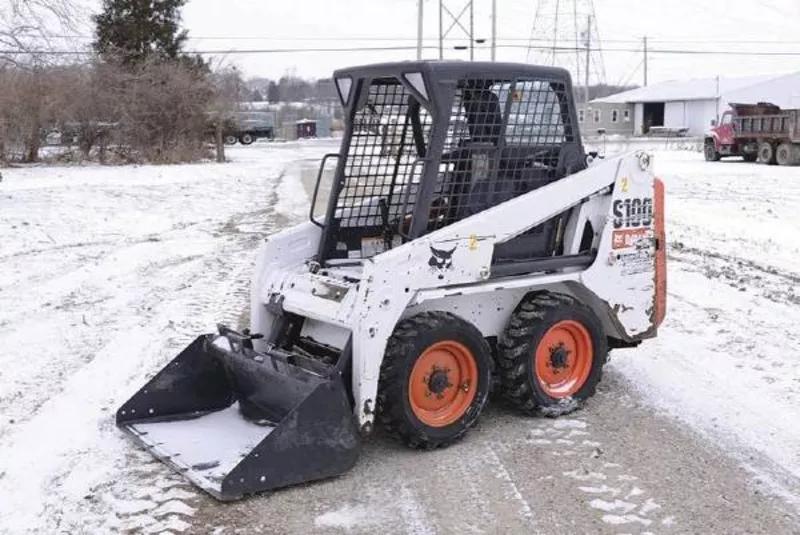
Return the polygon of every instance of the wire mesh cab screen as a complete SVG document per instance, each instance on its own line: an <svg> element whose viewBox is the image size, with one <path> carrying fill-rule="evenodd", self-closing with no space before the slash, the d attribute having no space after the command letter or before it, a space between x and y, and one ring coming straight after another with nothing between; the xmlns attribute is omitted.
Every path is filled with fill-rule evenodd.
<svg viewBox="0 0 800 535"><path fill-rule="evenodd" d="M433 201L428 231L436 230L540 187L569 174L567 162L580 159L571 126L571 116L564 83L538 80L503 80L467 79L460 83L453 102L448 133L439 167L440 187ZM508 242L495 248L495 263L507 260L526 259L552 255L556 248L560 222L547 222Z"/></svg>
<svg viewBox="0 0 800 535"><path fill-rule="evenodd" d="M421 160L427 153L430 141L431 116L415 96L397 78L387 77L373 80L362 88L362 94L352 119L352 133L345 160L343 177L340 184L331 226L332 237L326 259L356 259L367 258L403 243L408 231L423 168Z"/></svg>

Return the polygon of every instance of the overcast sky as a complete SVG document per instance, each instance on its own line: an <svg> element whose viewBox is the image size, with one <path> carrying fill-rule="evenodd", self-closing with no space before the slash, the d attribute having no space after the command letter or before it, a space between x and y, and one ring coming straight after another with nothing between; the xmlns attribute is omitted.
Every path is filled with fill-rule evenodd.
<svg viewBox="0 0 800 535"><path fill-rule="evenodd" d="M606 51L603 55L607 83L627 81L638 83L643 81L641 37L648 34L650 42L649 78L651 83L667 79L727 75L766 74L800 70L800 57L753 57L690 55L668 55L657 52L664 49L789 51L800 53L800 32L796 29L800 15L800 0L594 0L600 37ZM213 50L375 46L414 46L416 37L416 0L189 0L183 11L183 21L192 38L190 47L202 50ZM392 60L415 59L415 50L385 52L332 52L256 54L227 54L224 59L242 69L247 76L279 77L293 68L299 76L327 77L333 69L347 65ZM498 0L498 36L501 43L523 45L530 36L538 2L534 0ZM425 32L426 44L436 46L438 34L438 0L425 0L426 12ZM476 33L488 39L490 30L490 0L476 0ZM499 48L498 60L525 61L527 51L523 48ZM449 49L446 57L467 59L467 54ZM455 10L465 4L465 0L445 0ZM489 50L477 51L477 59L489 59ZM438 50L426 50L425 57L438 57ZM774 42L749 44L742 42L757 40ZM638 49L617 51L611 49Z"/></svg>

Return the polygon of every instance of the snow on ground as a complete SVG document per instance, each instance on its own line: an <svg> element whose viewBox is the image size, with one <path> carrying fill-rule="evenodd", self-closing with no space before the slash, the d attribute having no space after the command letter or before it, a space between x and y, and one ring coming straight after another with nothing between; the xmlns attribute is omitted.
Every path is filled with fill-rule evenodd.
<svg viewBox="0 0 800 535"><path fill-rule="evenodd" d="M153 489L126 489L125 481L153 468L151 460L134 451L113 425L114 410L199 333L212 331L219 320L235 324L248 301L250 267L258 240L282 222L297 218L298 186L282 179L288 164L328 148L301 143L260 150L230 149L236 163L154 167L47 167L5 170L0 188L0 346L4 350L0 379L0 530L66 533L144 526L154 531L186 527L179 517L192 509L171 500L183 497L180 479L157 478Z"/></svg>
<svg viewBox="0 0 800 535"><path fill-rule="evenodd" d="M103 533L126 530L148 533L187 531L198 503L196 490L131 443L114 427L114 410L199 333L211 331L218 321L236 324L248 302L248 285L255 247L264 234L307 215L307 197L299 179L298 161L315 159L335 148L335 143L311 142L229 149L234 163L162 167L4 169L0 192L0 346L4 347L0 384L0 533ZM735 161L706 164L698 152L658 151L656 169L667 183L667 220L670 252L668 317L659 337L636 350L614 353L610 367L655 407L684 422L741 460L746 469L790 502L800 501L800 269L800 168L767 167ZM610 525L638 523L647 496L637 487L604 494L601 482L577 480L591 507ZM318 517L316 526L345 529L364 520L365 510L346 506ZM411 523L424 523L411 490L399 489L398 503ZM573 434L582 430L567 419L553 427ZM514 509L526 510L517 493L509 496Z"/></svg>
<svg viewBox="0 0 800 535"><path fill-rule="evenodd" d="M800 216L800 168L784 168L751 164L735 160L707 164L695 152L656 154L656 167L667 188L667 229L669 245L668 314L658 339L635 352L619 352L610 364L657 406L697 429L722 448L731 448L744 463L744 467L800 508Z"/></svg>

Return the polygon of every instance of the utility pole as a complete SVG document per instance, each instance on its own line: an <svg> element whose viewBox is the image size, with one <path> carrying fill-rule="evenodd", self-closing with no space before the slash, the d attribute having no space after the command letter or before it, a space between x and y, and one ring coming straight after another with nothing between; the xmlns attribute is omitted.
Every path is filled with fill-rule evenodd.
<svg viewBox="0 0 800 535"><path fill-rule="evenodd" d="M444 0L439 0L439 59L442 60L444 59L444 28L443 24L444 12Z"/></svg>
<svg viewBox="0 0 800 535"><path fill-rule="evenodd" d="M469 32L470 40L470 61L474 61L474 47L475 43L474 24L474 1L469 1L469 18L470 28Z"/></svg>
<svg viewBox="0 0 800 535"><path fill-rule="evenodd" d="M423 32L424 26L423 22L424 18L424 0L418 0L418 25L417 32L418 30L417 43L417 60L422 60L423 42Z"/></svg>
<svg viewBox="0 0 800 535"><path fill-rule="evenodd" d="M585 80L585 103L588 104L589 100L589 86L590 74L591 54L592 18L591 14L587 16L586 51L586 59Z"/></svg>
<svg viewBox="0 0 800 535"><path fill-rule="evenodd" d="M648 37L644 36L643 40L644 58L644 86L648 86Z"/></svg>
<svg viewBox="0 0 800 535"><path fill-rule="evenodd" d="M453 47L455 50L464 51L469 50L470 61L475 59L475 47L476 41L475 37L474 4L475 0L468 0L465 4L463 0L439 0L439 53L440 59L444 59L445 53L445 43L454 31L461 34L457 39L467 39L469 44L458 44ZM454 5L460 5L460 9L456 9ZM446 27L444 18L448 19ZM477 42L483 42L486 40L478 40Z"/></svg>
<svg viewBox="0 0 800 535"><path fill-rule="evenodd" d="M491 61L496 61L497 30L497 0L492 0L492 18L491 41Z"/></svg>

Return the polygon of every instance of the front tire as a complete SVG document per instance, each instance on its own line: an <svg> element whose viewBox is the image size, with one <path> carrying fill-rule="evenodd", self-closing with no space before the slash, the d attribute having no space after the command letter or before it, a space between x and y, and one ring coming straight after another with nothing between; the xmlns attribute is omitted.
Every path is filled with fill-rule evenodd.
<svg viewBox="0 0 800 535"><path fill-rule="evenodd" d="M548 292L538 292L529 295L518 305L500 342L498 358L502 396L512 405L529 415L561 408L565 402L580 402L594 395L608 356L608 345L601 323L591 309L567 295Z"/></svg>
<svg viewBox="0 0 800 535"><path fill-rule="evenodd" d="M713 162L719 161L721 159L721 155L717 152L715 146L713 142L706 142L704 146L704 156L706 161Z"/></svg>
<svg viewBox="0 0 800 535"><path fill-rule="evenodd" d="M400 322L388 342L380 373L377 409L377 418L387 432L409 447L421 449L431 449L448 446L461 438L476 424L488 398L491 379L491 351L480 331L471 324L451 313L435 311L422 313Z"/></svg>

